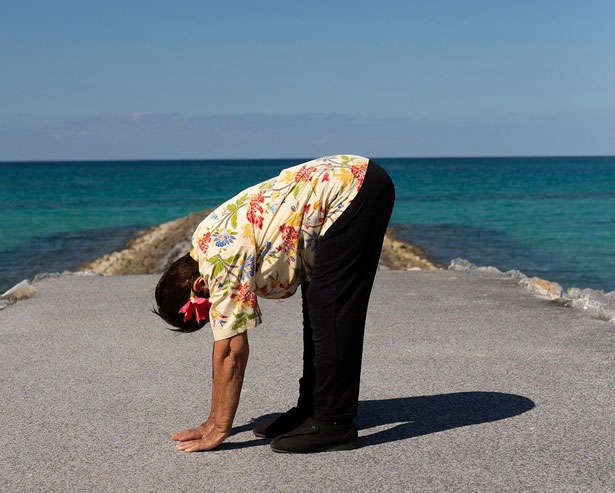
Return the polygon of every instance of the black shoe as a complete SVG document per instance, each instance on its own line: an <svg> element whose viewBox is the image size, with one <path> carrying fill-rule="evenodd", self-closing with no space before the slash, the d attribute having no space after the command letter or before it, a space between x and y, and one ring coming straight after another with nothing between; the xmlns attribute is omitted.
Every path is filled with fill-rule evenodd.
<svg viewBox="0 0 615 493"><path fill-rule="evenodd" d="M303 453L353 449L358 447L358 436L357 429L352 420L344 423L329 423L323 422L313 417L308 417L304 421L291 431L278 436L272 441L270 445L273 451L285 453Z"/></svg>
<svg viewBox="0 0 615 493"><path fill-rule="evenodd" d="M276 417L266 418L256 423L253 427L253 432L255 436L262 438L272 438L292 430L308 417L309 412L298 407L294 407Z"/></svg>

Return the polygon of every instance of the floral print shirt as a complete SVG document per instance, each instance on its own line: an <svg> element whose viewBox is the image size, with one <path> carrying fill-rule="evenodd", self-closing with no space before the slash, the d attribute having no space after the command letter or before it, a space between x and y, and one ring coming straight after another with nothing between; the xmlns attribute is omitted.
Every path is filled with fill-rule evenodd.
<svg viewBox="0 0 615 493"><path fill-rule="evenodd" d="M210 322L215 340L229 338L261 323L262 319L257 297L274 298L285 298L294 294L302 280L309 280L314 263L315 250L319 239L349 205L361 187L370 158L354 155L333 155L319 158L284 169L279 175L245 189L216 208L200 223L193 234L191 256L199 263L199 270L208 285L210 294Z"/></svg>

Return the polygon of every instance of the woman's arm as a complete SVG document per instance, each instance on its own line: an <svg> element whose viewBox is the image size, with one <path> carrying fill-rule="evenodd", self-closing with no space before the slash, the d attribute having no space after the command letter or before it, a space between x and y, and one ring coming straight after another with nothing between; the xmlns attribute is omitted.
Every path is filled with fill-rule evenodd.
<svg viewBox="0 0 615 493"><path fill-rule="evenodd" d="M238 405L246 367L249 355L249 349L247 331L230 338L215 341L213 351L212 405L209 419L199 427L203 433L202 438L183 441L175 447L188 452L213 449L225 440L229 436L234 418ZM190 430L185 430L174 437L185 432Z"/></svg>
<svg viewBox="0 0 615 493"><path fill-rule="evenodd" d="M232 337L214 342L214 373L213 384L215 428L219 433L230 433L238 405L249 354L247 331Z"/></svg>

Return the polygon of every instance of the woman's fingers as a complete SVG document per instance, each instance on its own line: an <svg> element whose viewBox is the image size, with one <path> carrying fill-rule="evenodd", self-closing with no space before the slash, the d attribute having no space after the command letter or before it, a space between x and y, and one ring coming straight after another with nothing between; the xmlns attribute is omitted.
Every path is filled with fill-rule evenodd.
<svg viewBox="0 0 615 493"><path fill-rule="evenodd" d="M218 438L214 439L206 437L199 440L184 441L176 445L176 449L181 450L187 452L192 452L199 451L210 450L216 447L221 444L224 438Z"/></svg>
<svg viewBox="0 0 615 493"><path fill-rule="evenodd" d="M203 434L200 430L193 428L189 429L185 429L172 435L172 439L178 441L196 440L202 438Z"/></svg>
<svg viewBox="0 0 615 493"><path fill-rule="evenodd" d="M181 450L187 450L187 449L192 447L195 441L196 440L192 440L190 441L185 441L181 442L176 445L176 449Z"/></svg>
<svg viewBox="0 0 615 493"><path fill-rule="evenodd" d="M176 449L188 452L193 452L203 450L207 450L212 447L210 447L206 440L200 439L202 440L195 440L182 442L176 445Z"/></svg>

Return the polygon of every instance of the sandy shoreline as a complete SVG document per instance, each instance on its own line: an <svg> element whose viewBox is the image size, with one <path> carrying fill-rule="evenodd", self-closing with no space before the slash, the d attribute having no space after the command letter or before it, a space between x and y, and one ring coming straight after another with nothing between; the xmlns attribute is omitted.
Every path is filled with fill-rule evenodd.
<svg viewBox="0 0 615 493"><path fill-rule="evenodd" d="M198 223L209 214L212 209L207 209L202 211L192 213L186 216L139 231L121 250L108 253L92 261L82 264L80 271L93 271L102 275L151 274L163 272L168 265L191 249L191 237ZM384 241L380 263L386 268L394 270L406 270L419 268L425 270L437 270L446 268L430 259L422 248L405 242L396 237L394 227L388 227Z"/></svg>

